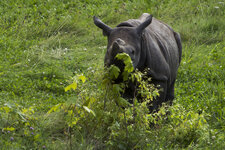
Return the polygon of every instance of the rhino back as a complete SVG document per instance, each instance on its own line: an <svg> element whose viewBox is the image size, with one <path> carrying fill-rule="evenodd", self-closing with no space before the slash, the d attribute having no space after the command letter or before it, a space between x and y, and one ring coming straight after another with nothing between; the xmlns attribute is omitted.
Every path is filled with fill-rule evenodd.
<svg viewBox="0 0 225 150"><path fill-rule="evenodd" d="M150 73L153 78L159 80L169 80L169 82L171 82L176 78L177 70L179 66L180 59L179 48L176 40L174 35L175 33L171 27L170 27L166 24L154 18L153 17L152 23L146 28L145 29L142 36L142 58L139 63L138 67L147 67L151 69ZM141 24L141 23L147 16L147 14L143 14L139 19L131 19L120 24L116 27L125 26L136 27Z"/></svg>

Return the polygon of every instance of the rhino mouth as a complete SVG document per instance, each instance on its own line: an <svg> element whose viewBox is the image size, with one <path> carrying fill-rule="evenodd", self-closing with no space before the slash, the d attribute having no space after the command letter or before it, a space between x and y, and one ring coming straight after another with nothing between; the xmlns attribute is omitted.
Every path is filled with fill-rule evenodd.
<svg viewBox="0 0 225 150"><path fill-rule="evenodd" d="M112 64L119 68L120 69L120 73L119 76L113 81L117 84L123 82L123 77L122 73L124 72L125 65L123 61L122 60L114 59Z"/></svg>
<svg viewBox="0 0 225 150"><path fill-rule="evenodd" d="M122 73L124 71L125 65L123 61L121 60L116 59L113 61L113 65L114 65L120 69L120 73Z"/></svg>

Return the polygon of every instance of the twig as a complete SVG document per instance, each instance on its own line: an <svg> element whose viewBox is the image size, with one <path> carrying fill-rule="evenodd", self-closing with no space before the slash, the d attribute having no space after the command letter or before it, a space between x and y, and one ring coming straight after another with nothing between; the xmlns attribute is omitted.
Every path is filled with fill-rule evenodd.
<svg viewBox="0 0 225 150"><path fill-rule="evenodd" d="M124 118L126 130L126 144L129 144L128 143L128 134L127 123L125 110L124 108ZM128 146L129 145L127 145L127 146Z"/></svg>

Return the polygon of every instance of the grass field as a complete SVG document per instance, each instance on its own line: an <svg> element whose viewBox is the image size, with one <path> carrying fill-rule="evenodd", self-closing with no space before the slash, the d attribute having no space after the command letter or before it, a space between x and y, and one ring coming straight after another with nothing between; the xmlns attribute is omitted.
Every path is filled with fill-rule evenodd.
<svg viewBox="0 0 225 150"><path fill-rule="evenodd" d="M137 149L225 149L225 27L225 2L221 0L124 0L113 1L87 0L50 0L46 1L30 0L0 0L0 112L0 149ZM103 63L107 40L99 29L94 25L92 17L96 15L113 28L121 22L131 18L138 18L144 11L169 24L177 32L181 34L183 49L182 59L177 78L174 104L169 108L163 107L158 115L150 114L144 116L144 110L140 111L134 123L129 123L125 118L132 120L129 110L125 112L113 103L112 92L102 84L104 72ZM75 90L65 92L65 88L72 83L78 83L72 85ZM149 122L154 122L154 126L149 126ZM170 112L165 115L166 110Z"/></svg>

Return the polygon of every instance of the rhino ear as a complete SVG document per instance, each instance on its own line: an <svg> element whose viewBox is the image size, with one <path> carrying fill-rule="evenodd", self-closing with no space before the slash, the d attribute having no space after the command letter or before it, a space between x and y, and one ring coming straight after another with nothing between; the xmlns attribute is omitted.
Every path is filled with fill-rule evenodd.
<svg viewBox="0 0 225 150"><path fill-rule="evenodd" d="M149 15L149 16L145 18L147 19L136 28L138 35L142 35L141 34L146 27L152 22L152 15Z"/></svg>
<svg viewBox="0 0 225 150"><path fill-rule="evenodd" d="M104 35L109 36L112 30L112 28L103 23L100 19L95 16L93 17L94 23L95 25L103 30L103 35L106 36Z"/></svg>

